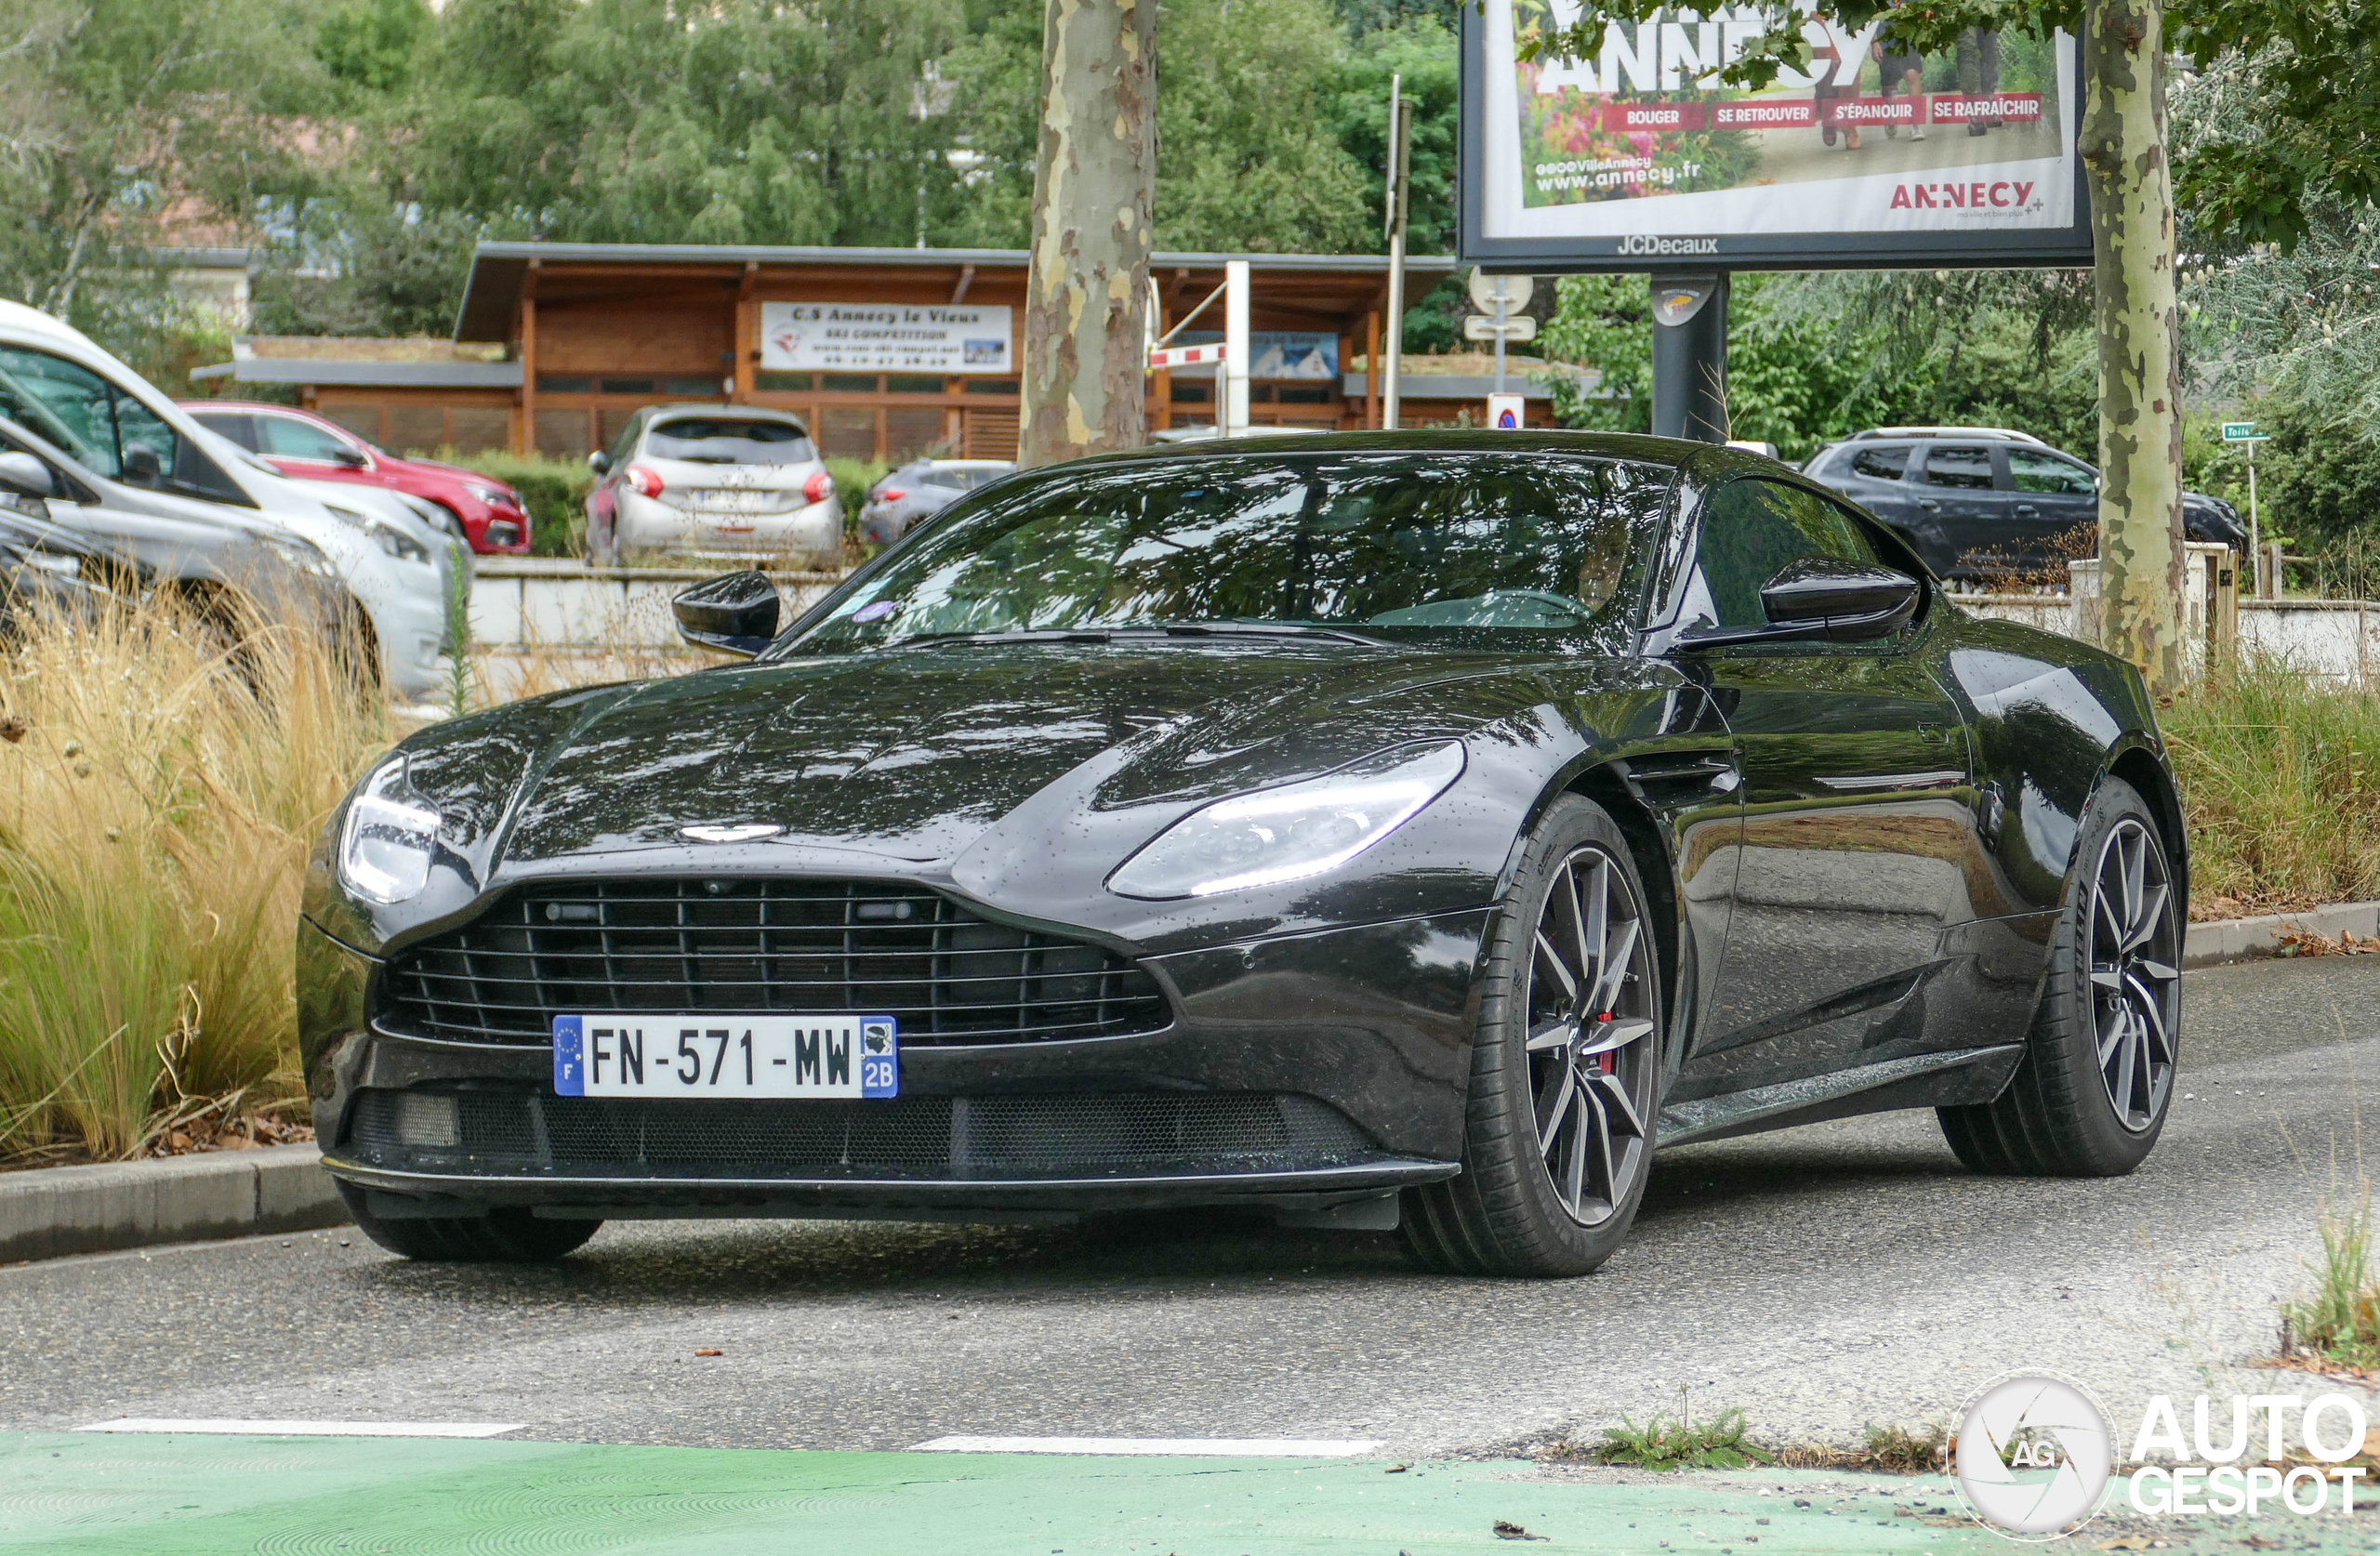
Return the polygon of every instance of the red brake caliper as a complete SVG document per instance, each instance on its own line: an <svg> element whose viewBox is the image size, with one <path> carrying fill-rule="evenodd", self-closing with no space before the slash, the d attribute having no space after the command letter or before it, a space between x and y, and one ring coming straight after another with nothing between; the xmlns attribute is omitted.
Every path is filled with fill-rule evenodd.
<svg viewBox="0 0 2380 1556"><path fill-rule="evenodd" d="M1612 1051L1607 1050L1597 1056L1601 1071L1607 1075L1614 1074L1616 1054ZM1597 1016L1598 1022L1608 1022L1615 1018L1607 1012Z"/></svg>

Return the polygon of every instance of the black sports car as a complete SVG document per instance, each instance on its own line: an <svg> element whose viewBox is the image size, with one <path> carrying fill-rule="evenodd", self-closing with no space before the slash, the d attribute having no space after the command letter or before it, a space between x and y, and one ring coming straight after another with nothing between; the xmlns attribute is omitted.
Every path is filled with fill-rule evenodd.
<svg viewBox="0 0 2380 1556"><path fill-rule="evenodd" d="M1626 1234L1657 1146L1877 1110L1933 1106L1962 1160L1992 1173L2120 1174L2152 1148L2172 1097L2186 862L2176 792L2138 676L2089 645L1963 613L1891 530L1777 463L1721 447L1623 436L1444 432L1222 443L1095 458L1024 473L954 504L779 633L777 596L759 574L727 574L679 600L687 635L752 660L669 679L549 695L423 730L366 775L327 828L311 870L298 950L303 1059L326 1162L370 1236L416 1258L527 1259L567 1253L606 1216L760 1215L986 1220L1183 1204L1262 1206L1298 1224L1398 1230L1431 1268L1556 1275L1593 1269Z"/></svg>

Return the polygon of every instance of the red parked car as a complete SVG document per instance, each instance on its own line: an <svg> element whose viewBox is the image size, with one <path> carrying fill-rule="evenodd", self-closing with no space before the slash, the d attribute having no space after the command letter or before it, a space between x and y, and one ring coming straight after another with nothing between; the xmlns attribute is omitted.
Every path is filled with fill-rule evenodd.
<svg viewBox="0 0 2380 1556"><path fill-rule="evenodd" d="M203 426L252 451L290 477L382 486L444 508L474 553L525 554L531 547L531 521L518 492L510 485L455 466L393 455L323 415L284 405L230 401L198 401L180 403Z"/></svg>

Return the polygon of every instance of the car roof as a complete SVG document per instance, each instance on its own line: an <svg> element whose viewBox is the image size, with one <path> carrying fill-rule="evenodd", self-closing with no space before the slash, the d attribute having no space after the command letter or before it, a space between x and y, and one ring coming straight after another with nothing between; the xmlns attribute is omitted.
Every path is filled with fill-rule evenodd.
<svg viewBox="0 0 2380 1556"><path fill-rule="evenodd" d="M736 419L779 421L807 428L797 413L778 408L723 402L679 402L643 407L639 414L647 417L649 423L683 415Z"/></svg>
<svg viewBox="0 0 2380 1556"><path fill-rule="evenodd" d="M1307 457L1336 453L1530 453L1630 459L1676 467L1691 465L1699 472L1757 468L1772 473L1796 474L1776 460L1712 443L1629 433L1554 429L1423 429L1385 431L1330 432L1291 440L1257 436L1182 443L1157 443L1065 463L1068 468L1086 463L1178 463L1185 465L1229 455L1260 455L1276 458Z"/></svg>

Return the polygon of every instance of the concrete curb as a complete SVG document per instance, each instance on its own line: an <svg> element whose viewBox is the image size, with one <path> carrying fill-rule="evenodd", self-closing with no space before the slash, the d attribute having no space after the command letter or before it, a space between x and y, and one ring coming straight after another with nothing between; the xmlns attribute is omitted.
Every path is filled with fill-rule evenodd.
<svg viewBox="0 0 2380 1556"><path fill-rule="evenodd" d="M0 1173L0 1264L177 1242L312 1229L341 1224L350 1219L312 1143L160 1159Z"/></svg>
<svg viewBox="0 0 2380 1556"><path fill-rule="evenodd" d="M2348 931L2364 938L2380 937L2380 901L2323 905L2305 911L2193 924L2188 927L2183 961L2184 968L2202 968L2272 955L2279 950L2283 934L2298 930L2334 938Z"/></svg>

